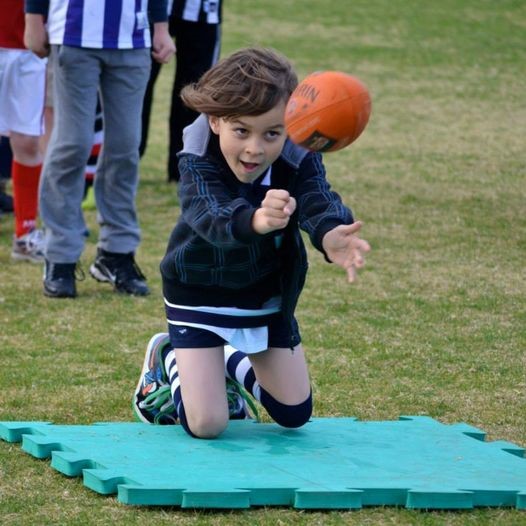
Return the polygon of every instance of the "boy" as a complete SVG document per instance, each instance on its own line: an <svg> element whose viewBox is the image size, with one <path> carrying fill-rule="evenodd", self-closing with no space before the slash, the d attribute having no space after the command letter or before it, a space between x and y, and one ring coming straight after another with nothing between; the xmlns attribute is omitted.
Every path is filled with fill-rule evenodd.
<svg viewBox="0 0 526 526"><path fill-rule="evenodd" d="M181 215L171 235L161 268L170 342L158 335L150 341L134 400L135 413L143 421L155 421L159 412L178 418L187 433L193 437L210 438L218 436L226 427L231 410L227 401L225 376L243 386L258 400L277 423L287 427L299 427L309 420L312 410L312 397L307 366L294 311L306 277L307 259L299 228L307 232L313 245L330 261L345 269L349 282L354 281L357 270L364 265L363 254L370 249L368 243L357 236L361 226L327 182L321 156L294 145L287 139L284 121L285 106L298 80L287 59L270 49L243 49L221 61L204 74L198 82L183 89L181 97L186 105L202 114L185 132L183 150L179 156ZM173 406L165 401L168 384L173 398Z"/></svg>

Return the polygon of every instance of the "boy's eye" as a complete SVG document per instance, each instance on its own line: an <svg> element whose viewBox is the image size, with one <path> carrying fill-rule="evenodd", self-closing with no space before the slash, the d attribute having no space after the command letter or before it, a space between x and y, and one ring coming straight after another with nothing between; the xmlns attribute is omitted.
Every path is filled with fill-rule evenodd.
<svg viewBox="0 0 526 526"><path fill-rule="evenodd" d="M281 131L271 130L267 132L267 138L271 140L275 139L281 136Z"/></svg>

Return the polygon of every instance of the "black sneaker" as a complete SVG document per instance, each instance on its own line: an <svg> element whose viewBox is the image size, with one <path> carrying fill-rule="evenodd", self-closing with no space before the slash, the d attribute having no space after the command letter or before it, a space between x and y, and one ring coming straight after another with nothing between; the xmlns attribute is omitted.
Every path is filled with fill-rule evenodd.
<svg viewBox="0 0 526 526"><path fill-rule="evenodd" d="M77 294L76 290L75 275L76 263L53 263L45 259L44 281L43 279L44 293L47 297L62 298L74 298Z"/></svg>
<svg viewBox="0 0 526 526"><path fill-rule="evenodd" d="M140 296L148 295L150 291L146 283L146 279L135 261L133 253L122 254L110 252L98 248L96 259L90 267L90 273L93 278L100 282L108 282L112 284L117 292Z"/></svg>

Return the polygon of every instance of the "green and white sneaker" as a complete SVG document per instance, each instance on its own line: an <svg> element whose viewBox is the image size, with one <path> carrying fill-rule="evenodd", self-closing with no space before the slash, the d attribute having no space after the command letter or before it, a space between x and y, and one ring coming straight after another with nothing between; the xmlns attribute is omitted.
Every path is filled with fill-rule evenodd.
<svg viewBox="0 0 526 526"><path fill-rule="evenodd" d="M170 344L169 335L165 333L158 333L151 338L147 347L140 378L135 391L132 403L134 414L138 420L147 423L165 425L172 425L177 423L178 417L173 401L168 378L163 361L162 353Z"/></svg>

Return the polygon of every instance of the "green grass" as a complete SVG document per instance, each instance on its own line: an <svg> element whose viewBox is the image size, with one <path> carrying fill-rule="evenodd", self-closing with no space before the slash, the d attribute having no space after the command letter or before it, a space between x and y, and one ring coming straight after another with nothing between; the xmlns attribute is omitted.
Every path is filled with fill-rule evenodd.
<svg viewBox="0 0 526 526"><path fill-rule="evenodd" d="M225 7L223 55L252 43L276 47L292 59L301 78L313 70L336 69L355 74L369 86L373 100L373 115L362 137L348 149L325 156L330 181L365 223L364 235L374 247L357 284L347 288L342 274L311 249L311 271L297 312L312 373L316 416L350 416L374 420L395 419L402 414L427 414L446 423L464 421L487 431L489 440L503 439L526 446L526 234L526 107L524 103L526 6L523 1L451 0L356 0L338 3L309 0L227 0ZM89 278L78 284L79 296L75 301L48 300L41 294L41 268L10 262L12 219L0 219L0 420L43 420L66 424L131 420L130 398L139 374L145 345L151 334L165 329L158 265L179 210L175 187L165 184L167 103L173 65L164 68L157 89L150 145L142 163L138 205L144 237L138 256L154 294L142 299L121 297ZM403 509L375 508L354 512L309 513L275 508L235 512L197 512L168 508L131 508L87 490L78 479L68 479L21 451L19 445L0 443L0 514L2 525L117 524L307 525L372 524L464 525L525 524L526 516L517 510L482 509L466 512L414 512ZM82 260L86 268L94 255L97 229L94 212L87 215L92 234Z"/></svg>

